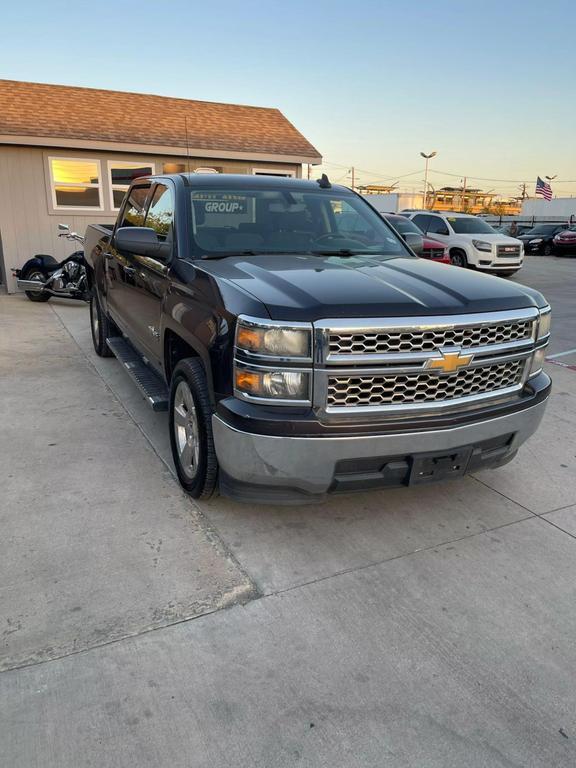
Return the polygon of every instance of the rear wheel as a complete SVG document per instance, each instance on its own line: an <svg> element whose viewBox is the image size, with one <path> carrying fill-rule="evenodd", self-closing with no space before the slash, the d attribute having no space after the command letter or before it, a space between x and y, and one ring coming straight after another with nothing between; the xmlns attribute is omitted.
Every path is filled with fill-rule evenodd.
<svg viewBox="0 0 576 768"><path fill-rule="evenodd" d="M93 344L96 354L101 357L111 357L113 354L106 343L106 339L117 335L118 332L114 324L102 309L97 292L94 288L90 301L90 321Z"/></svg>
<svg viewBox="0 0 576 768"><path fill-rule="evenodd" d="M218 473L218 465L212 433L212 410L208 393L208 387L203 365L198 359L189 358L180 361L175 367L171 381L169 414L170 422L170 439L173 458L180 483L185 491L194 498L209 498L215 490Z"/></svg>
<svg viewBox="0 0 576 768"><path fill-rule="evenodd" d="M45 283L49 276L48 274L38 267L32 267L22 273L22 279L41 282L41 283ZM37 302L47 302L50 298L50 294L45 292L25 291L25 294L30 301Z"/></svg>
<svg viewBox="0 0 576 768"><path fill-rule="evenodd" d="M450 257L451 263L455 266L466 268L468 264L467 258L465 252L460 249L452 249L450 252Z"/></svg>

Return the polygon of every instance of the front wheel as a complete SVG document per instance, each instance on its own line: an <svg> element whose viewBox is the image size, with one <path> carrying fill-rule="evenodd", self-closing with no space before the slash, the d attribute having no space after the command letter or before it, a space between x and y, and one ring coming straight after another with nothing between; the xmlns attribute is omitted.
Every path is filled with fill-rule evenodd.
<svg viewBox="0 0 576 768"><path fill-rule="evenodd" d="M112 353L106 342L107 338L117 335L116 329L112 322L104 312L101 306L96 289L94 289L90 301L90 319L91 331L94 349L97 355L101 357L112 357Z"/></svg>
<svg viewBox="0 0 576 768"><path fill-rule="evenodd" d="M552 255L553 251L553 246L549 244L545 244L542 251L544 256L548 256Z"/></svg>
<svg viewBox="0 0 576 768"><path fill-rule="evenodd" d="M465 252L459 249L454 249L450 251L450 257L451 263L455 266L466 268L468 264L467 258Z"/></svg>
<svg viewBox="0 0 576 768"><path fill-rule="evenodd" d="M25 280L36 281L44 283L48 280L49 275L38 267L32 267L22 274L22 279ZM45 292L25 291L25 294L30 301L37 302L47 302L50 298L50 294Z"/></svg>
<svg viewBox="0 0 576 768"><path fill-rule="evenodd" d="M191 496L198 499L209 498L215 491L218 473L218 465L212 433L212 414L206 377L202 363L195 358L187 358L180 361L175 367L171 381L169 414L171 447L174 462L180 483L185 491Z"/></svg>

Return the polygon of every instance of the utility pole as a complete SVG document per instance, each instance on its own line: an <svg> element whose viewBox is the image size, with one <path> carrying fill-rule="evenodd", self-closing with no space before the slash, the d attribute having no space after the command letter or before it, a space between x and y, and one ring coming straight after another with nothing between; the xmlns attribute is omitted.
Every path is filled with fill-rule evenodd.
<svg viewBox="0 0 576 768"><path fill-rule="evenodd" d="M355 188L355 169L353 166L351 169L351 186L353 192Z"/></svg>
<svg viewBox="0 0 576 768"><path fill-rule="evenodd" d="M464 177L463 181L462 196L462 211L464 212L466 209L466 195L467 177Z"/></svg>

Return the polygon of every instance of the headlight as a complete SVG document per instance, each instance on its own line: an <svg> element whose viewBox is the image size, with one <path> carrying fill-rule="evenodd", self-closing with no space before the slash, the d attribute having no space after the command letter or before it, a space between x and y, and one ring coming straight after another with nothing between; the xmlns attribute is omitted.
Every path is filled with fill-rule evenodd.
<svg viewBox="0 0 576 768"><path fill-rule="evenodd" d="M484 241L476 240L472 240L473 244L476 249L482 251L490 252L492 249L491 243Z"/></svg>
<svg viewBox="0 0 576 768"><path fill-rule="evenodd" d="M285 359L311 359L312 333L311 325L305 324L292 326L288 323L277 324L269 321L240 317L238 321L236 332L236 348L252 356Z"/></svg>
<svg viewBox="0 0 576 768"><path fill-rule="evenodd" d="M310 373L302 371L280 370L261 370L242 366L237 363L235 367L234 375L235 393L248 399L268 400L272 403L280 401L310 402Z"/></svg>
<svg viewBox="0 0 576 768"><path fill-rule="evenodd" d="M539 318L538 326L537 339L539 340L546 336L550 333L551 323L551 313L550 309L546 309L541 312Z"/></svg>
<svg viewBox="0 0 576 768"><path fill-rule="evenodd" d="M533 245L541 243L544 240L541 238L537 238L535 239L531 239L529 242L530 245Z"/></svg>
<svg viewBox="0 0 576 768"><path fill-rule="evenodd" d="M542 347L535 351L532 358L532 362L530 370L529 377L531 377L539 373L542 369L544 364L546 352L546 347Z"/></svg>

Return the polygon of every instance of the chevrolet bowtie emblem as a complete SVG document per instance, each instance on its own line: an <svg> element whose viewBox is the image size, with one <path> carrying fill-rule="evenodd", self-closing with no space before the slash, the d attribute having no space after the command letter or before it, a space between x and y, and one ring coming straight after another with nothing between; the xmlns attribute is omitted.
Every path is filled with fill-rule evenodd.
<svg viewBox="0 0 576 768"><path fill-rule="evenodd" d="M441 357L430 358L427 362L426 369L448 374L453 373L466 366L473 360L473 354L463 354L459 349L451 351L444 351L440 350Z"/></svg>

